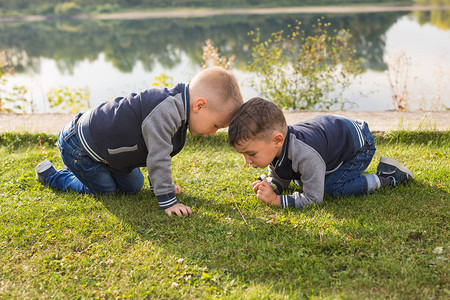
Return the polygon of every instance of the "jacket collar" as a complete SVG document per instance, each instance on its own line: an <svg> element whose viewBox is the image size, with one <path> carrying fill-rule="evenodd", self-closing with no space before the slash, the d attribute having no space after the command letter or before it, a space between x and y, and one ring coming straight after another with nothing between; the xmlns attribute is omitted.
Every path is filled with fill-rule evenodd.
<svg viewBox="0 0 450 300"><path fill-rule="evenodd" d="M271 165L275 167L276 168L281 166L288 158L288 153L289 139L291 130L291 126L288 126L288 128L286 136L284 141L282 150L281 154L279 158L276 158L272 161Z"/></svg>
<svg viewBox="0 0 450 300"><path fill-rule="evenodd" d="M181 84L181 90L182 98L185 110L185 116L186 124L188 124L189 118L189 109L190 105L189 92L189 84L183 84L185 83Z"/></svg>

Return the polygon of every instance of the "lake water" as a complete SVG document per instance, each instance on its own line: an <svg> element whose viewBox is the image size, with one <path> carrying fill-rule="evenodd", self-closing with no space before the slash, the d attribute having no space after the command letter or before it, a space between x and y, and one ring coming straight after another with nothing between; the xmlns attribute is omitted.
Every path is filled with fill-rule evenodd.
<svg viewBox="0 0 450 300"><path fill-rule="evenodd" d="M378 111L395 109L385 63L392 64L400 55L408 61L401 66L407 74L406 86L408 93L410 109L437 110L450 107L450 37L449 11L320 14L232 15L224 15L197 18L122 20L82 20L0 23L0 49L16 70L15 75L8 75L6 86L23 85L27 88L27 96L34 103L23 106L27 112L61 112L61 109L50 109L45 99L49 90L64 87L88 89L90 106L94 106L105 100L148 88L159 74L164 73L172 78L172 83L187 82L201 70L202 45L209 38L224 56L237 55L233 69L242 85L243 96L246 100L259 94L250 86L251 73L244 69L251 59L251 52L247 45L251 40L247 33L258 28L267 36L271 33L285 28L297 20L301 20L306 31L322 15L336 28L348 28L352 35L351 44L357 51L357 56L361 59L364 72L344 94L345 100L354 103L344 108L356 111Z"/></svg>

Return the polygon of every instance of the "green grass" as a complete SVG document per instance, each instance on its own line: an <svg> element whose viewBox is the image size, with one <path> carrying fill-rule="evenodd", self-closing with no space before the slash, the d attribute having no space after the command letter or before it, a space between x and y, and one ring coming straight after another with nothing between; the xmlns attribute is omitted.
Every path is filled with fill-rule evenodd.
<svg viewBox="0 0 450 300"><path fill-rule="evenodd" d="M57 167L62 167L54 136L12 133L0 135L0 298L147 298L176 298L275 299L296 298L331 299L446 299L450 298L449 275L449 249L450 132L416 132L401 131L376 135L378 151L368 171L374 173L380 154L395 157L414 172L415 180L409 184L359 197L336 198L326 197L322 205L299 210L284 210L263 205L251 194L250 184L261 171L244 165L243 159L227 145L225 133L205 139L189 137L184 150L173 159L174 179L184 189L179 201L192 207L194 214L190 217L169 217L158 208L157 200L148 190L148 184L139 194L131 196L121 195L94 197L54 191L40 185L35 179L34 166L48 157Z"/></svg>

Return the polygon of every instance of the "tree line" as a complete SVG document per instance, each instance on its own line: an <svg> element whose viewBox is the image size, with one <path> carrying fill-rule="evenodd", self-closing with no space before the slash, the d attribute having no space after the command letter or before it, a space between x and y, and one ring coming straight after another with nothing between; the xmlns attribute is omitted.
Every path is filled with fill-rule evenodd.
<svg viewBox="0 0 450 300"><path fill-rule="evenodd" d="M32 23L0 23L0 50L5 51L6 58L11 60L17 74L26 69L39 68L38 62L40 57L55 59L63 71L70 72L76 63L86 59L95 60L101 52L118 69L124 72L131 71L139 60L147 70L151 71L157 62L168 68L174 67L180 61L180 53L184 52L190 59L200 65L202 60L201 48L204 44L206 39L210 39L224 56L236 55L235 66L239 68L247 65L251 58L247 45L252 41L247 32L260 28L263 40L276 30L287 29L288 25L294 23L298 16L286 15L266 16L260 15L245 19L240 16L219 16L204 18L174 19L120 20L97 21L93 20L78 21L74 20L64 21L51 21ZM376 14L339 15L332 18L332 27L338 29L349 29L352 36L349 42L351 47L356 50L362 61L362 67L383 70L384 35L387 29L401 16L406 13L400 12ZM320 15L309 14L300 17L305 29L310 29Z"/></svg>
<svg viewBox="0 0 450 300"><path fill-rule="evenodd" d="M108 1L100 0L0 0L0 16L18 16L30 14L37 15L61 16L78 14L83 13L92 14L114 12L125 10L142 10L161 9L209 7L212 8L232 8L259 7L306 6L329 5L371 4L388 3L413 3L413 0L380 0L376 1L372 0L279 0L275 2L271 0L223 0L219 1L211 0L110 0Z"/></svg>

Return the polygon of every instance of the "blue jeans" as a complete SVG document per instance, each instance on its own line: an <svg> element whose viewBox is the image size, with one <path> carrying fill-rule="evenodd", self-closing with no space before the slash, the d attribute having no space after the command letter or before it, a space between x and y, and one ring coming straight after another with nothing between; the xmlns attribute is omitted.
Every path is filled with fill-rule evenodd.
<svg viewBox="0 0 450 300"><path fill-rule="evenodd" d="M69 190L85 194L105 194L112 193L119 190L125 193L137 193L143 187L144 181L144 177L139 168L134 168L130 174L115 172L108 168L106 164L93 160L86 152L79 142L76 131L76 122L82 114L78 114L71 123L67 124L59 134L57 144L65 167L46 179L46 183L49 187L63 191Z"/></svg>
<svg viewBox="0 0 450 300"><path fill-rule="evenodd" d="M367 124L365 124L362 131L365 142L365 144L352 158L345 162L334 172L325 176L325 193L329 195L340 197L345 196L366 194L374 189L369 189L367 176L361 174L366 170L370 163L376 150L374 139L369 129Z"/></svg>

